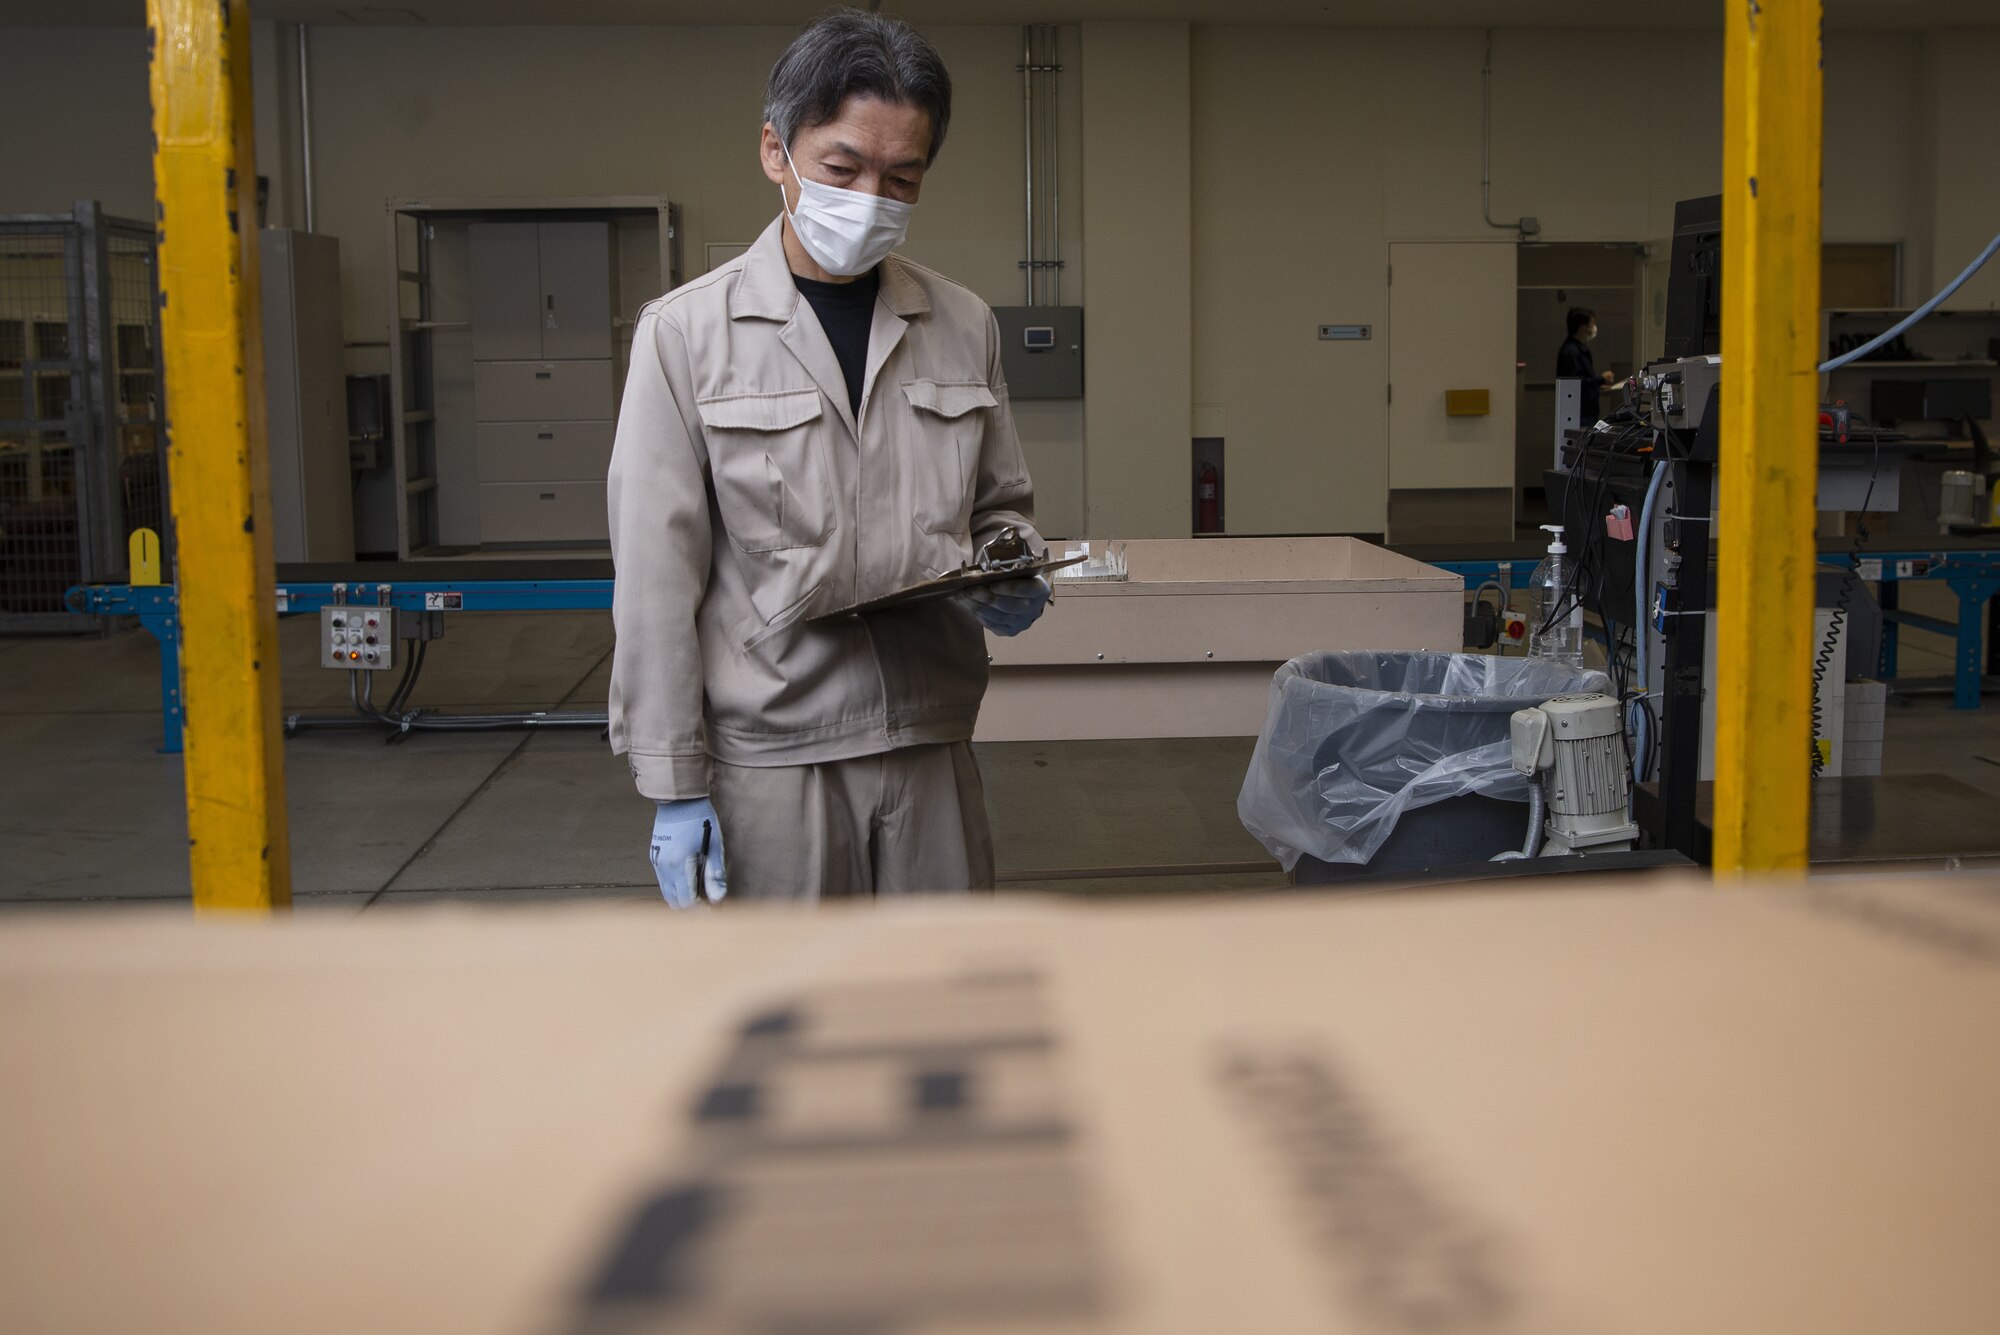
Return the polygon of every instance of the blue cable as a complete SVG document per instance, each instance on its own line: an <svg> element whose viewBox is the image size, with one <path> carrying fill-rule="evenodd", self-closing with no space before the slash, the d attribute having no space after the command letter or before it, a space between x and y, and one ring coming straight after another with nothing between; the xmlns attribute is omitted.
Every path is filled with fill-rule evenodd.
<svg viewBox="0 0 2000 1335"><path fill-rule="evenodd" d="M1656 463L1643 502L1636 539L1634 585L1635 665L1639 692L1644 695L1650 693L1650 675L1647 649L1654 619L1649 586L1650 538L1657 499L1672 465L1663 459Z"/></svg>
<svg viewBox="0 0 2000 1335"><path fill-rule="evenodd" d="M1923 305L1893 327L1857 348L1818 365L1818 373L1825 374L1861 358L1892 340L1926 317L1940 304L1954 293L1982 267L2000 248L2000 234L1996 234L1983 251L1948 285Z"/></svg>

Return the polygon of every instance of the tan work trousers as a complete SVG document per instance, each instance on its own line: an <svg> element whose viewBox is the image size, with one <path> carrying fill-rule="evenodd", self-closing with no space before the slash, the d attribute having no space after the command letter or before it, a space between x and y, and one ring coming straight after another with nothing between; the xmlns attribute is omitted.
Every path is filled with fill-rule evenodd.
<svg viewBox="0 0 2000 1335"><path fill-rule="evenodd" d="M712 762L710 793L722 826L730 900L815 902L822 898L912 894L992 889L994 876L992 842L979 771L969 742L897 749L865 757L805 766L751 767Z"/></svg>

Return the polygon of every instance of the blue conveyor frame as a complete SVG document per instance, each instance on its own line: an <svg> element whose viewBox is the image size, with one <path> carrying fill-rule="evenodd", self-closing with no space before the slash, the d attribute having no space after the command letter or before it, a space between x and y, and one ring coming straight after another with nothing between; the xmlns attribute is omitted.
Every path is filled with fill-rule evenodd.
<svg viewBox="0 0 2000 1335"><path fill-rule="evenodd" d="M2000 549L1965 551L1901 551L1868 554L1869 565L1879 560L1885 590L1880 675L1886 681L1895 677L1899 629L1905 627L1954 639L1954 708L1979 709L1986 671L1981 648L1988 603L2000 594ZM614 582L610 579L488 580L418 580L380 583L370 581L281 583L277 589L280 616L315 614L323 607L342 603L387 606L409 612L609 610ZM80 614L135 617L159 643L164 753L179 753L182 741L178 595L174 585L116 585L85 585L70 591L70 607ZM1943 580L1959 598L1956 622L1903 611L1895 606L1894 586L1914 580ZM1461 560L1430 563L1462 577L1469 587L1529 568L1516 561ZM1830 564L1848 564L1848 552L1822 554Z"/></svg>

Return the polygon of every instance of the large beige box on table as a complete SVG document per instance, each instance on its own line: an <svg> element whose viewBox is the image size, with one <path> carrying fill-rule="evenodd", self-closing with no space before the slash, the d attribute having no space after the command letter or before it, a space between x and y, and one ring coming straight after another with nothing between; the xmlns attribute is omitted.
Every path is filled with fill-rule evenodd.
<svg viewBox="0 0 2000 1335"><path fill-rule="evenodd" d="M811 913L610 908L482 914L461 910L260 926L143 915L0 924L0 1331L211 1335L1093 1332L1109 1335L1991 1335L2000 1306L2000 880L1958 877L1713 890L1701 883L1583 885L1101 907L989 899Z"/></svg>
<svg viewBox="0 0 2000 1335"><path fill-rule="evenodd" d="M978 741L1257 735L1264 723L1270 679L1281 663L1319 650L1459 650L1463 635L1463 583L1460 577L1354 538L1327 537L1132 541L1125 546L1130 577L1118 583L1056 583L1056 599L1032 630L1012 638L988 637L993 677L980 714Z"/></svg>

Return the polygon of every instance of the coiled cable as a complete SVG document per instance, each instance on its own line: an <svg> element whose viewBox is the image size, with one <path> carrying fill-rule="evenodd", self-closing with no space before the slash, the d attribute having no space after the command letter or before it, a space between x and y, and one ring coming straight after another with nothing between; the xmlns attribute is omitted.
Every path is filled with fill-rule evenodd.
<svg viewBox="0 0 2000 1335"><path fill-rule="evenodd" d="M1820 778L1826 763L1818 744L1825 721L1821 694L1848 615L1861 554L1869 536L1865 517L1879 473L1881 458L1878 438L1869 482L1856 518L1855 535L1848 553L1848 570L1840 582L1827 634L1814 657L1810 703L1811 733L1809 737L1811 777Z"/></svg>

